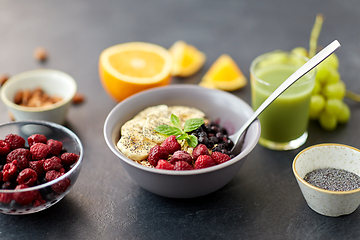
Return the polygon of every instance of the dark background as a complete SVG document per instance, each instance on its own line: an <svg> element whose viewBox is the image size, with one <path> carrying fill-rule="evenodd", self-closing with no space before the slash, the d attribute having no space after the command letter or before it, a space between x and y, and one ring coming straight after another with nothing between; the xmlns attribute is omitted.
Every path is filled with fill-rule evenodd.
<svg viewBox="0 0 360 240"><path fill-rule="evenodd" d="M40 68L50 68L64 71L73 76L77 82L79 92L85 94L86 100L83 104L71 107L66 125L80 137L85 149L85 157L82 171L72 191L61 201L49 209L32 215L18 216L0 215L0 239L319 239L355 239L360 237L360 214L359 210L347 216L332 218L317 214L306 205L291 169L292 160L299 151L311 145L327 142L341 143L360 148L359 132L360 104L346 99L352 111L352 117L349 123L331 132L323 131L315 121L309 124L309 138L305 145L296 150L284 152L270 151L258 145L248 157L243 167L230 183L216 192L200 198L182 200L159 197L142 189L132 181L107 147L103 137L103 126L106 116L116 104L104 91L99 80L97 64L100 52L111 45L131 41L143 41L158 44L167 48L180 39L194 45L208 56L205 65L195 76L183 79L174 78L173 83L197 84L213 62L223 53L229 53L249 79L249 64L258 55L278 49L289 51L298 45L308 48L310 34L317 13L323 13L325 19L318 43L323 46L336 39L343 45L336 52L340 61L340 74L349 89L360 93L359 75L360 57L360 1L356 0L300 0L296 1L280 0L249 0L245 1L225 0L185 0L181 1L169 0L78 1L72 0L52 1L30 0L0 0L0 74L5 73L12 75L25 71ZM41 46L49 51L49 60L42 64L34 60L32 55L35 48ZM250 104L250 84L242 89L233 93ZM0 102L0 124L10 121L4 104Z"/></svg>

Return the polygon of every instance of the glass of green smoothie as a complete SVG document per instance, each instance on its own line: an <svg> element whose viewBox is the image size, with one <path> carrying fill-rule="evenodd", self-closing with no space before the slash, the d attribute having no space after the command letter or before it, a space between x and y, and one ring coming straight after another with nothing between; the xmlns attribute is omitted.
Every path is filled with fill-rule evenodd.
<svg viewBox="0 0 360 240"><path fill-rule="evenodd" d="M259 144L270 149L277 150L289 150L298 148L305 143L308 135L307 131L308 121L308 116L311 93L315 83L316 70L312 70L297 81L284 92L260 114L259 118L261 125L261 136L259 140ZM250 69L250 73L252 97L252 106L255 111L275 90L282 83L308 60L306 57L289 52L277 51L264 54L256 58L252 63Z"/></svg>

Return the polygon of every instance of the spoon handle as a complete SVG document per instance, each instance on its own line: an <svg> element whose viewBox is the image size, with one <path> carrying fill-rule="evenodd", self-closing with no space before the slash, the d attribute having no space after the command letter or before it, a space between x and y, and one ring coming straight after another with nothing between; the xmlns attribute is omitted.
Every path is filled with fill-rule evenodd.
<svg viewBox="0 0 360 240"><path fill-rule="evenodd" d="M248 127L263 111L266 107L270 104L280 95L294 83L303 76L315 67L330 55L338 48L340 47L340 43L336 40L335 40L327 46L313 57L309 60L297 70L286 80L267 98L247 121L242 127L239 131L240 135L245 131Z"/></svg>

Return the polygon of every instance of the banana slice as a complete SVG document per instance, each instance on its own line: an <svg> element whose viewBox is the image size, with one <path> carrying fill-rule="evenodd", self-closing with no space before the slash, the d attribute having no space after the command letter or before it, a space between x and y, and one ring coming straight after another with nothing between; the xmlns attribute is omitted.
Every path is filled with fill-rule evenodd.
<svg viewBox="0 0 360 240"><path fill-rule="evenodd" d="M167 112L150 113L147 117L145 125L143 127L142 133L144 137L158 144L161 144L166 138L166 136L158 133L154 130L157 126L166 124L167 125L172 125L170 119L171 113L167 111Z"/></svg>
<svg viewBox="0 0 360 240"><path fill-rule="evenodd" d="M155 106L149 107L143 110L134 117L133 119L146 119L148 115L154 113L167 112L168 110L168 106L166 105L159 105Z"/></svg>
<svg viewBox="0 0 360 240"><path fill-rule="evenodd" d="M121 137L117 144L117 146L121 153L125 155L127 157L135 161L139 161L143 160L147 158L150 150L152 147L156 145L156 143L144 137L143 135L139 134L127 133Z"/></svg>
<svg viewBox="0 0 360 240"><path fill-rule="evenodd" d="M132 134L136 134L141 135L142 133L143 126L145 125L146 121L146 119L138 118L140 119L132 119L126 122L121 128L121 136L131 133Z"/></svg>

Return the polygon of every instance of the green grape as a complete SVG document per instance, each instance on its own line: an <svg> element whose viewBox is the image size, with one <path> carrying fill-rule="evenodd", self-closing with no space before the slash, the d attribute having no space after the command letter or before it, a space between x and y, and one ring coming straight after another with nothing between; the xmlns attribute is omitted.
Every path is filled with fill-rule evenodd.
<svg viewBox="0 0 360 240"><path fill-rule="evenodd" d="M325 106L325 110L328 114L337 116L338 114L341 110L343 106L342 100L334 98L332 99L328 99L326 102Z"/></svg>
<svg viewBox="0 0 360 240"><path fill-rule="evenodd" d="M285 53L281 52L277 52L275 51L272 56L273 57L262 60L259 64L259 68L262 67L266 67L278 64L282 64L287 62L289 61L288 57Z"/></svg>
<svg viewBox="0 0 360 240"><path fill-rule="evenodd" d="M316 80L320 82L321 83L325 83L327 78L329 77L330 73L327 66L322 63L320 63L316 68L317 71L316 76Z"/></svg>
<svg viewBox="0 0 360 240"><path fill-rule="evenodd" d="M345 84L341 81L338 81L340 82L325 85L322 90L322 94L327 98L332 98L343 99L345 95L346 89L346 88Z"/></svg>
<svg viewBox="0 0 360 240"><path fill-rule="evenodd" d="M338 112L337 117L338 122L342 124L346 123L350 119L351 113L350 109L348 105L346 103L342 102L342 107L340 111Z"/></svg>
<svg viewBox="0 0 360 240"><path fill-rule="evenodd" d="M322 89L321 83L319 81L315 81L315 84L313 89L312 94L313 95L317 94L321 92L321 87Z"/></svg>
<svg viewBox="0 0 360 240"><path fill-rule="evenodd" d="M309 118L313 120L318 119L320 112L324 109L325 105L325 99L322 95L318 94L311 96L311 99L309 109Z"/></svg>
<svg viewBox="0 0 360 240"><path fill-rule="evenodd" d="M339 61L337 55L334 53L332 54L327 58L323 61L324 64L328 66L337 70L339 67Z"/></svg>
<svg viewBox="0 0 360 240"><path fill-rule="evenodd" d="M305 57L308 57L308 53L307 49L306 49L303 47L295 47L295 48L291 50L291 52Z"/></svg>
<svg viewBox="0 0 360 240"><path fill-rule="evenodd" d="M329 73L328 78L325 80L325 84L330 84L339 82L340 78L340 75L338 71L334 68L328 68Z"/></svg>
<svg viewBox="0 0 360 240"><path fill-rule="evenodd" d="M337 126L337 117L335 115L331 115L326 112L327 111L322 111L319 116L319 122L321 127L326 130L330 131L334 130Z"/></svg>

